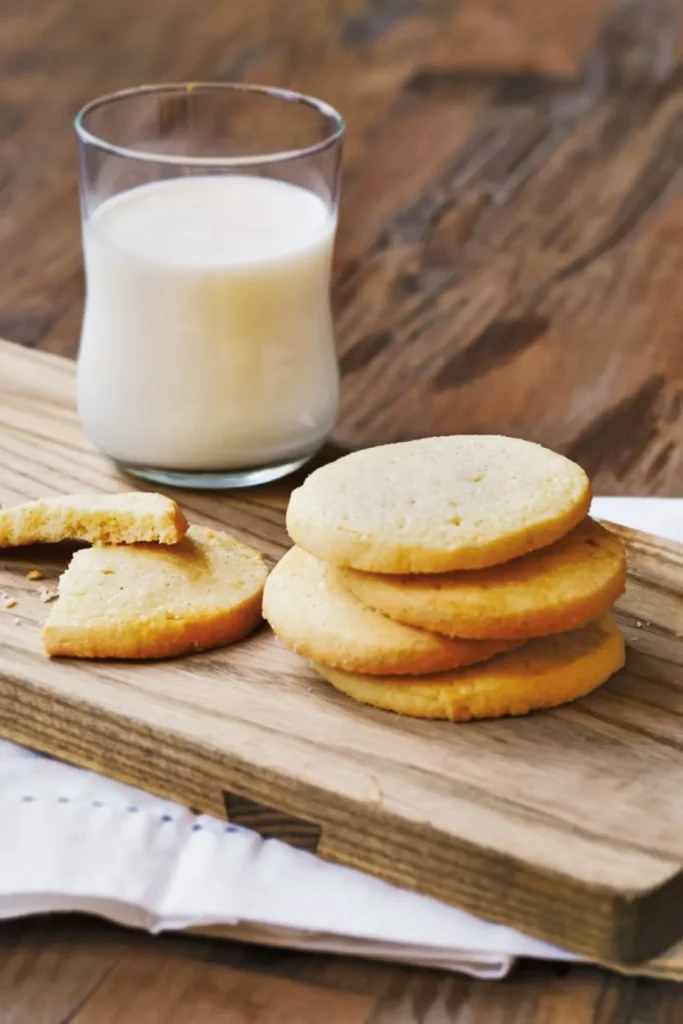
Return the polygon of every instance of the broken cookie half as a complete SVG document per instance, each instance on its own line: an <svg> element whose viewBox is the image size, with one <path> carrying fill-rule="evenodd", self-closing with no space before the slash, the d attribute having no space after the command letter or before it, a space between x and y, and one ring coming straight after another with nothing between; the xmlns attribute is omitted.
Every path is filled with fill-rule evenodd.
<svg viewBox="0 0 683 1024"><path fill-rule="evenodd" d="M165 658L234 642L249 634L261 620L262 593L268 571L260 553L228 534L192 525L184 539L172 547L147 544L87 548L77 552L59 582L59 596L42 630L46 652L52 656L135 659Z"/></svg>
<svg viewBox="0 0 683 1024"><path fill-rule="evenodd" d="M0 548L42 543L56 543L66 540L77 540L99 545L112 545L148 542L170 545L178 543L188 531L188 523L181 509L172 499L157 493L126 492L115 494L77 494L48 497L0 509Z"/></svg>

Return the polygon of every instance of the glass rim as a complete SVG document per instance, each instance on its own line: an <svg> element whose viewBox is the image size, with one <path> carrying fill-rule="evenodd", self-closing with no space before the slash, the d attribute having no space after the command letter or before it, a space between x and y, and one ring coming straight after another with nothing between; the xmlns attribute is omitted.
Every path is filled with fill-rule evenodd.
<svg viewBox="0 0 683 1024"><path fill-rule="evenodd" d="M128 159L165 165L227 168L231 167L260 166L308 157L324 151L341 140L345 130L345 120L334 107L324 101L303 93L276 87L243 83L199 81L182 83L147 84L116 91L99 96L82 106L74 118L74 128L80 142L110 154ZM108 104L136 96L146 96L166 93L189 94L196 92L220 91L250 93L307 106L333 123L330 133L326 138L309 146L254 155L217 157L213 156L186 156L169 153L165 154L115 144L91 132L85 125L85 120L90 113Z"/></svg>

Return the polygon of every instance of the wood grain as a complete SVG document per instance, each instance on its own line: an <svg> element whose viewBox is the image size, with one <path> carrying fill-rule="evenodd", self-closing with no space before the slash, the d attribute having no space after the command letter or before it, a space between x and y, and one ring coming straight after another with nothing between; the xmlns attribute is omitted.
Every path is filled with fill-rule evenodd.
<svg viewBox="0 0 683 1024"><path fill-rule="evenodd" d="M321 683L299 658L286 651L266 628L243 644L186 659L139 665L45 660L37 628L45 613L38 591L64 568L67 552L34 548L2 552L0 588L18 603L3 614L0 638L0 732L15 739L216 814L223 813L226 792L319 828L318 853L603 960L638 960L662 950L683 934L683 811L678 797L683 781L683 754L679 732L683 655L680 629L682 548L624 530L630 557L630 584L618 615L632 647L627 669L592 697L566 708L527 718L454 727L403 719L358 706ZM0 345L0 458L3 501L14 501L52 492L130 487L82 439L72 403L73 367L67 360ZM285 484L228 497L183 493L182 504L192 519L226 526L275 557L287 544L284 528ZM37 585L25 577L34 566L46 577Z"/></svg>
<svg viewBox="0 0 683 1024"><path fill-rule="evenodd" d="M242 2L121 0L111 8L72 0L5 0L6 19L0 49L3 89L0 129L0 335L73 356L83 303L72 117L81 103L97 94L144 80L241 79L293 87L320 95L339 107L349 124L334 296L344 383L337 442L355 446L429 433L496 431L538 439L583 461L601 491L679 493L683 466L680 427L683 398L683 357L679 337L683 259L683 84L675 22L678 0L518 0L513 4L490 0L311 0Z"/></svg>
<svg viewBox="0 0 683 1024"><path fill-rule="evenodd" d="M264 1019L248 1015L273 1009L267 998L280 993L284 977L299 983L284 991L285 1001L275 1004L290 1009L293 994L316 1024L328 1024L328 1007L341 1012L343 1024L494 1024L676 1024L683 1013L683 987L667 982L614 976L586 966L521 964L508 979L486 983L440 972L336 957L307 955L233 943L166 936L154 938L94 920L66 916L0 923L0 1021L4 1024L67 1024L86 1021L150 1024L174 1019L158 1015L168 1004L169 976L184 1000L185 1020L198 1024L212 1024L216 1020L247 1024ZM300 1018L290 1014L282 1024L299 1024ZM144 971L146 990L141 993L139 980Z"/></svg>
<svg viewBox="0 0 683 1024"><path fill-rule="evenodd" d="M326 1024L366 1024L374 1007L373 1000L351 993L330 991L280 978L261 975L258 979L246 972L210 963L199 963L162 953L158 950L136 950L123 957L109 974L96 993L73 1019L73 1024L122 1024L133 1019L139 1024L219 1024L226 1020L226 1013L236 1022L252 1024L318 1024L323 1004Z"/></svg>
<svg viewBox="0 0 683 1024"><path fill-rule="evenodd" d="M69 1019L76 1009L87 1001L130 944L129 936L122 929L110 929L103 942L101 930L80 928L75 919L58 919L48 928L44 920L28 920L0 924L0 1021L4 1024L62 1024Z"/></svg>

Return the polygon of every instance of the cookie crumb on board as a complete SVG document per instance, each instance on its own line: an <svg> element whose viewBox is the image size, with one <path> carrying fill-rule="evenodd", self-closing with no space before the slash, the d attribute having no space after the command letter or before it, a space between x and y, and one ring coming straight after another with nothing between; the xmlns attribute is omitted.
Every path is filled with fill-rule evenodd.
<svg viewBox="0 0 683 1024"><path fill-rule="evenodd" d="M56 599L58 595L57 591L53 589L43 588L40 592L40 599L42 603L48 603Z"/></svg>
<svg viewBox="0 0 683 1024"><path fill-rule="evenodd" d="M371 784L371 794L368 800L368 803L373 806L377 807L381 809L383 806L383 792L376 777L372 774L369 775L369 780Z"/></svg>
<svg viewBox="0 0 683 1024"><path fill-rule="evenodd" d="M26 573L26 578L31 581L35 580L39 580L43 578L43 574L39 569L33 569Z"/></svg>
<svg viewBox="0 0 683 1024"><path fill-rule="evenodd" d="M6 609L10 609L16 606L17 602L14 598L8 596L4 596L3 601L4 606Z"/></svg>

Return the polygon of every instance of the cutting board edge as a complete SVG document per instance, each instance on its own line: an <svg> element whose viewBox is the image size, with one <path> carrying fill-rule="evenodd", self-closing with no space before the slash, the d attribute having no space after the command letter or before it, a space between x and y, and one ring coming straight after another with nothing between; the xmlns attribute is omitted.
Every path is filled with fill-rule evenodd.
<svg viewBox="0 0 683 1024"><path fill-rule="evenodd" d="M459 885L439 888L432 879L449 877L440 872L428 873L420 856L414 856L408 877L396 866L401 864L396 849L389 849L381 866L371 855L372 839L361 832L367 848L339 840L346 832L341 822L331 822L317 853L330 861L368 873L383 880L440 901L599 961L623 964L626 968L662 953L681 937L681 914L660 916L672 906L672 894L683 909L683 867L670 873L654 886L630 892L589 883L536 866L530 871L524 861L488 851L463 840L395 818L374 805L344 799L348 812L359 825L363 815L382 829L397 824L400 829L412 833L415 844L428 834L432 848L437 840L453 854L463 858L473 882L458 872ZM149 772L150 760L139 753L144 744L117 743L109 733L107 742L84 747L83 736L89 736L93 704L49 691L20 678L12 678L0 670L0 736L39 751L214 816L225 817L224 793L233 793L299 818L312 820L302 801L309 784L293 779L299 795L292 804L287 793L270 802L262 768L259 789L242 782L253 770L247 761L209 744L193 743L172 728L150 725L100 707L98 718L103 727L129 737L137 726L157 754L165 754L169 764L178 766L178 749L190 750L203 769L192 785L175 776L152 777ZM507 902L514 890L504 878L488 893L487 902L477 902L476 878L501 875L501 868L510 872L522 897L531 895L539 882L565 895L545 919L541 900L522 913ZM566 933L567 917L579 910L595 920L584 938L575 941ZM28 693L35 716L35 730L13 723L12 711ZM318 795L328 811L332 810L329 793L321 788ZM128 746L137 756L137 765L120 753ZM59 731L55 734L55 707L60 708ZM23 726L34 722L23 710ZM578 935L576 923L570 921L571 935ZM283 780L273 775L279 789ZM490 862L485 871L482 857Z"/></svg>
<svg viewBox="0 0 683 1024"><path fill-rule="evenodd" d="M633 898L625 897L620 901L623 905L617 909L616 920L629 931L618 934L615 949L618 955L603 958L607 962L623 963L627 968L663 954L681 939L681 908L683 904L683 863L665 881L649 890L636 894ZM654 927L658 930L653 934Z"/></svg>

